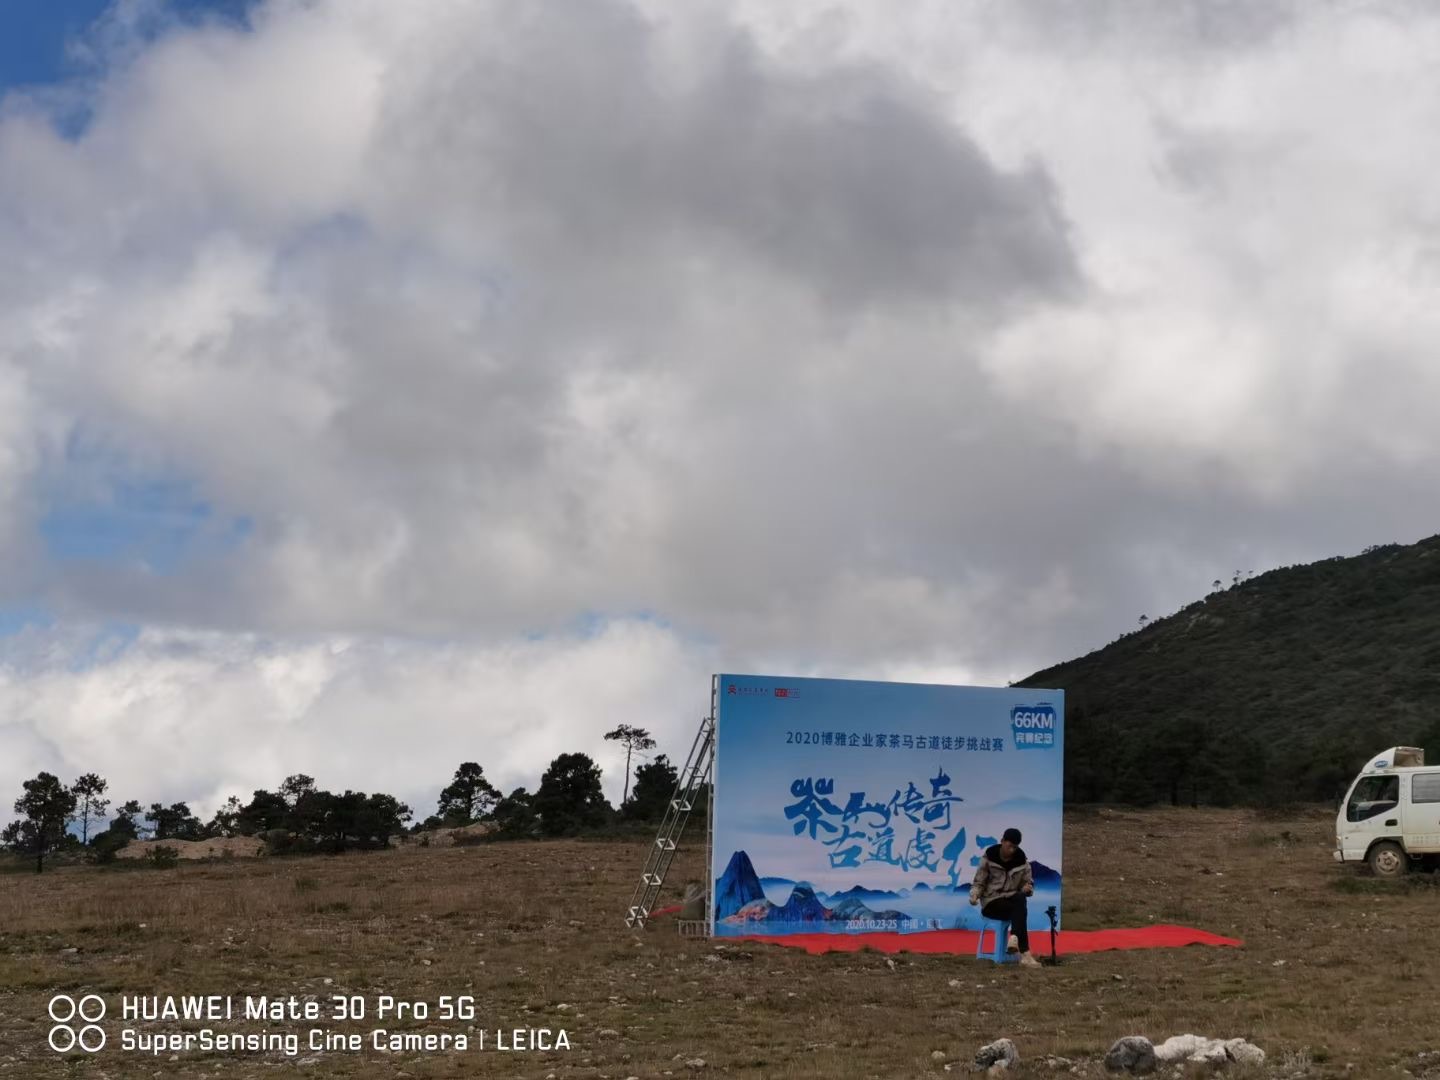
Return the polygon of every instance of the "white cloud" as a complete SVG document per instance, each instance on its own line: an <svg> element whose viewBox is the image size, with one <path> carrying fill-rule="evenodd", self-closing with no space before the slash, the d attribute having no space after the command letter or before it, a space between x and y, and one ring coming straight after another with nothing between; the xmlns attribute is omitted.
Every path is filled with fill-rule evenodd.
<svg viewBox="0 0 1440 1080"><path fill-rule="evenodd" d="M105 775L115 800L188 801L210 814L232 793L247 799L256 788L274 789L289 773L307 772L323 787L389 791L407 800L421 818L432 812L439 792L462 760L478 760L497 787L534 789L545 764L562 752L586 751L604 766L606 794L618 804L623 777L622 755L602 735L622 722L647 727L663 742L656 752L683 755L709 701L706 655L659 626L637 621L611 623L589 638L572 636L485 647L459 642L438 646L387 639L327 639L281 642L245 635L151 630L118 651L92 655L93 637L71 633L60 648L48 647L0 670L0 790L10 791L40 768L69 779L89 770Z"/></svg>
<svg viewBox="0 0 1440 1080"><path fill-rule="evenodd" d="M589 744L583 691L601 654L637 702L661 703L662 659L701 697L710 665L821 674L1009 679L1081 651L1203 592L1212 578L1434 532L1427 482L1440 459L1434 339L1437 223L1434 47L1440 25L1422 6L1375 10L1291 4L1099 4L914 5L904 10L827 4L549 5L270 0L246 30L214 24L137 37L130 7L101 40L96 79L42 99L10 94L0 114L0 333L0 597L46 605L61 617L52 643L12 642L9 684L29 719L6 737L18 772L32 772L87 739L123 764L84 763L145 788L147 756L194 771L207 799L231 784L271 784L340 731L336 700L365 734L333 746L334 786L428 785L470 730L464 695L545 684L530 706L474 717L475 729L498 737L524 717L522 748L480 760L531 782L554 751ZM36 526L57 487L85 488L77 451L135 475L187 476L219 520L252 523L241 541L162 575L126 560L86 565L46 558ZM106 618L141 624L141 639L92 669L73 671L72 630ZM423 726L437 751L395 779L380 716L391 707ZM44 109L89 93L91 124L73 140L52 131ZM209 738L248 764L234 773L202 765ZM591 643L567 638L578 619L612 626ZM268 718L241 743L225 733L247 714ZM116 716L124 738L75 717Z"/></svg>

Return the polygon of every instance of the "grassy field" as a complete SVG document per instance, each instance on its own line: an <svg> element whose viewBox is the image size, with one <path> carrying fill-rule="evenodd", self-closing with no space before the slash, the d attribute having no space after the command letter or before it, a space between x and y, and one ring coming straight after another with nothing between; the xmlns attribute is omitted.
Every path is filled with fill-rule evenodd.
<svg viewBox="0 0 1440 1080"><path fill-rule="evenodd" d="M1391 886L1331 864L1332 818L1325 810L1268 818L1244 811L1099 811L1066 815L1066 925L1073 930L1177 922L1244 939L1245 947L1111 952L1070 957L1060 968L996 968L972 958L847 954L818 957L769 945L681 939L667 918L637 936L620 918L645 855L644 842L561 842L392 851L330 858L235 860L158 869L67 867L49 873L0 873L0 1077L535 1077L749 1076L754 1077L923 1077L963 1071L981 1043L1006 1035L1020 1048L1019 1076L1105 1075L1099 1059L1117 1036L1142 1033L1156 1040L1184 1032L1251 1039L1267 1052L1266 1076L1423 1076L1417 1054L1440 1046L1435 1020L1437 888L1428 876ZM54 1053L47 1045L47 1001L56 992L106 996L114 1010L120 994L313 995L328 1008L330 995L364 995L373 1013L362 1023L271 1023L269 1030L466 1031L465 1022L374 1020L373 1005L380 994L436 1004L441 995L474 995L487 1049L443 1052L251 1054L127 1055L114 1047L121 1024L107 1019L111 1045L96 1055ZM494 1029L565 1029L570 1050L502 1053L492 1047ZM698 845L677 860L670 884L701 874ZM258 1032L263 1023L212 1026Z"/></svg>

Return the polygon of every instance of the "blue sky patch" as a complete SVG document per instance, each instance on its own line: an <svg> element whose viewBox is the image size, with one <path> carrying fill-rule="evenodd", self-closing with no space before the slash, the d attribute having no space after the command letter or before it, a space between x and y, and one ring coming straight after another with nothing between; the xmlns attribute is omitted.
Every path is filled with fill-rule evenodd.
<svg viewBox="0 0 1440 1080"><path fill-rule="evenodd" d="M47 85L61 80L74 71L68 45L81 37L110 5L107 0L7 0L0 8L0 94L19 87Z"/></svg>
<svg viewBox="0 0 1440 1080"><path fill-rule="evenodd" d="M253 525L249 518L222 514L195 493L193 483L179 478L138 477L109 474L96 487L79 493L63 485L52 494L49 506L38 527L48 553L54 560L140 564L157 574L174 573L187 559L234 550L250 535ZM83 471L88 467L82 458L76 465Z"/></svg>
<svg viewBox="0 0 1440 1080"><path fill-rule="evenodd" d="M139 637L140 627L136 624L118 620L110 620L101 625L81 650L70 658L68 666L72 672L84 671L117 659Z"/></svg>
<svg viewBox="0 0 1440 1080"><path fill-rule="evenodd" d="M12 636L32 626L42 629L48 628L53 624L53 620L45 609L37 605L21 604L10 606L0 606L0 638Z"/></svg>
<svg viewBox="0 0 1440 1080"><path fill-rule="evenodd" d="M0 101L11 91L43 90L76 78L91 78L104 72L95 70L95 54L82 46L114 5L116 0L3 0L0 4ZM160 0L131 29L143 39L152 40L174 26L212 21L248 28L250 14L259 0ZM88 108L68 101L54 118L58 129L68 137L78 137L89 120Z"/></svg>

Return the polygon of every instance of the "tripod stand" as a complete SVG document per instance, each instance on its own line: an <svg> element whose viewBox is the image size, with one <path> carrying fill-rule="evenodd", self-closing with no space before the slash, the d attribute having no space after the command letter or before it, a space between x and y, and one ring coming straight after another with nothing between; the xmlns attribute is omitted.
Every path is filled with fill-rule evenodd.
<svg viewBox="0 0 1440 1080"><path fill-rule="evenodd" d="M1057 909L1052 905L1045 910L1050 923L1050 956L1040 958L1041 964L1057 965L1061 962L1057 955Z"/></svg>

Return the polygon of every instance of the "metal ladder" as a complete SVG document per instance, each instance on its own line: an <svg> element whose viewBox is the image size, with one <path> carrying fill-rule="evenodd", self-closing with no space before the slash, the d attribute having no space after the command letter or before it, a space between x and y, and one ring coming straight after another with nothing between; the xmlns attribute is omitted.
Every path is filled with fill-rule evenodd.
<svg viewBox="0 0 1440 1080"><path fill-rule="evenodd" d="M702 721L685 764L677 777L677 784L627 912L626 925L632 928L643 928L661 889L696 798L710 778L713 764L715 723L713 717L706 717Z"/></svg>

